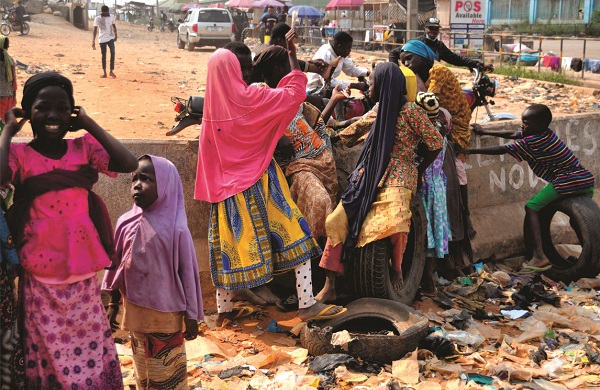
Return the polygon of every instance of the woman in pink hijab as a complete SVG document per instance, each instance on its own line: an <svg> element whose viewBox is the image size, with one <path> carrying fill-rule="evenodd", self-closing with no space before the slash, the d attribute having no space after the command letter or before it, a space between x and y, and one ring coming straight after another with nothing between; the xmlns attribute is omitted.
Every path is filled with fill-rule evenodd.
<svg viewBox="0 0 600 390"><path fill-rule="evenodd" d="M209 241L211 276L217 290L218 324L236 317L232 300L232 290L258 287L272 280L274 274L294 269L299 303L298 316L303 320L333 318L346 310L339 306L318 303L313 296L311 276L310 259L322 255L305 219L292 199L284 174L273 158L275 147L304 100L307 78L299 69L294 41L297 36L293 30L287 36L291 71L274 89L248 85L243 81L239 62L232 52L222 49L216 50L209 60L202 129L200 133L195 198L212 203L209 230Z"/></svg>

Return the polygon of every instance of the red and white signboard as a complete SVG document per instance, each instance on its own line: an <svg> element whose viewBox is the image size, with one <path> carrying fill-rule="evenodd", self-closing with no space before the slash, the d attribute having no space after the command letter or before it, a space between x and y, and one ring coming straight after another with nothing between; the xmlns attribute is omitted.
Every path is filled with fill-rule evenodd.
<svg viewBox="0 0 600 390"><path fill-rule="evenodd" d="M486 0L451 0L451 8L450 19L451 23L476 24L485 24L486 12Z"/></svg>
<svg viewBox="0 0 600 390"><path fill-rule="evenodd" d="M485 26L486 12L486 7L487 1L483 0L451 0L450 25L453 36L453 46L466 49L481 49L483 46L483 31Z"/></svg>

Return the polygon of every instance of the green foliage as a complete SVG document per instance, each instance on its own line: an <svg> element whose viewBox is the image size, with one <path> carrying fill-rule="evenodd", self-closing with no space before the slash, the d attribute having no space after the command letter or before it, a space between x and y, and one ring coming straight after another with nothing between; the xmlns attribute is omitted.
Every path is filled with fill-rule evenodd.
<svg viewBox="0 0 600 390"><path fill-rule="evenodd" d="M570 76L560 73L552 71L547 71L543 69L539 72L537 71L537 67L529 67L513 65L495 65L494 74L510 76L516 76L520 78L524 78L556 83L571 85L582 85L579 81Z"/></svg>

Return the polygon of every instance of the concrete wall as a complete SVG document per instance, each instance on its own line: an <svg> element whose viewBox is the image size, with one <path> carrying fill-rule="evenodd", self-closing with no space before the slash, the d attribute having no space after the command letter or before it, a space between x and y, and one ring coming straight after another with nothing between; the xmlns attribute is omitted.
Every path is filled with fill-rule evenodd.
<svg viewBox="0 0 600 390"><path fill-rule="evenodd" d="M470 204L474 225L478 232L474 245L477 258L486 258L494 254L499 259L523 252L522 231L525 201L532 196L544 185L542 180L536 178L525 163L517 163L511 156L470 156L468 169ZM209 204L193 200L197 155L197 141L167 140L145 140L127 139L123 141L135 155L151 154L168 158L178 167L183 182L189 226L194 238L201 272L209 272L208 263L207 229L210 208ZM551 126L581 160L585 167L592 171L596 177L600 179L600 114L579 114L554 119ZM115 179L110 179L103 175L94 189L106 203L114 224L118 217L132 207L130 192L130 175L122 174ZM347 148L337 145L335 149L339 175L344 183L346 176L353 168L361 147ZM473 136L472 147L499 145L504 141L493 137ZM490 129L516 129L521 124L517 120L485 125Z"/></svg>

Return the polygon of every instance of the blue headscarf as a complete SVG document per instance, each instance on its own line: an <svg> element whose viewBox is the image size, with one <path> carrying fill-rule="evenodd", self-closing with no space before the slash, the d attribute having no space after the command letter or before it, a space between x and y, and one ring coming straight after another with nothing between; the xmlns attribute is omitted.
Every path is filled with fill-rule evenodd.
<svg viewBox="0 0 600 390"><path fill-rule="evenodd" d="M431 62L435 61L435 53L423 42L419 40L409 40L406 44L402 46L401 51L409 52L420 56Z"/></svg>
<svg viewBox="0 0 600 390"><path fill-rule="evenodd" d="M349 230L344 246L344 260L350 259L357 242L363 222L376 197L378 190L378 185L389 164L394 143L399 113L406 102L406 81L402 72L396 64L387 61L377 66L374 72L374 92L379 98L379 107L377 117L367 137L356 167L348 179L348 185L342 196L342 204L348 218Z"/></svg>

